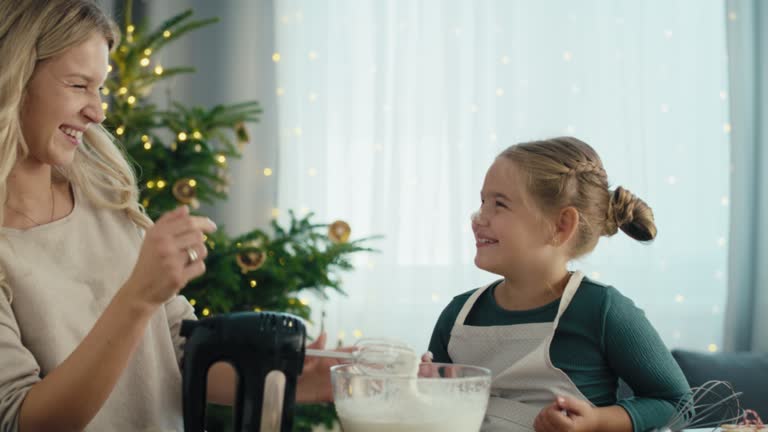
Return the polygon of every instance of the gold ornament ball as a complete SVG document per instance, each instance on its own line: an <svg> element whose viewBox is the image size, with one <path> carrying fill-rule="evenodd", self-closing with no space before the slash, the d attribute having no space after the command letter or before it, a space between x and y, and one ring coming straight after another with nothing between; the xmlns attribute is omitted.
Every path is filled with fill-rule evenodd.
<svg viewBox="0 0 768 432"><path fill-rule="evenodd" d="M330 225L328 233L329 238L335 243L346 243L349 239L351 233L351 229L350 225L346 222L341 220L337 220Z"/></svg>
<svg viewBox="0 0 768 432"><path fill-rule="evenodd" d="M237 246L249 249L238 254L235 259L243 274L257 270L263 266L267 258L267 254L261 249L263 246L263 241L259 238Z"/></svg>
<svg viewBox="0 0 768 432"><path fill-rule="evenodd" d="M199 207L199 203L197 203L196 195L196 181L192 179L186 178L182 178L175 182L172 188L172 192L175 198L180 202L184 204L192 204L196 203Z"/></svg>
<svg viewBox="0 0 768 432"><path fill-rule="evenodd" d="M262 267L267 258L266 254L262 251L247 251L241 253L236 256L237 263L241 270L243 274L253 271L257 270Z"/></svg>

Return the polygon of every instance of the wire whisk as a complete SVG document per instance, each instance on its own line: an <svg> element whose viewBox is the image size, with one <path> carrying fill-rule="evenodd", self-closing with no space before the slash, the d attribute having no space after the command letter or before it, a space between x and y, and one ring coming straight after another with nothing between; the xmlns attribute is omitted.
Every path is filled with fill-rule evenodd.
<svg viewBox="0 0 768 432"><path fill-rule="evenodd" d="M689 428L717 428L724 424L736 424L744 415L744 410L740 407L739 397L742 393L736 392L729 382L715 380L711 380L691 390L691 394L678 402L675 411L675 415L671 418L666 427L662 428L661 432L678 431Z"/></svg>

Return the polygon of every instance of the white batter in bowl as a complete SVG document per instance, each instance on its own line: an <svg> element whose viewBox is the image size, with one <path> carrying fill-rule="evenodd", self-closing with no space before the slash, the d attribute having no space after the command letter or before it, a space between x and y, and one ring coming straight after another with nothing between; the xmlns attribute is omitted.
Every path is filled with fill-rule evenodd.
<svg viewBox="0 0 768 432"><path fill-rule="evenodd" d="M425 363L418 366L418 376L388 375L372 375L364 368L354 364L341 365L331 368L331 374L335 406L345 432L479 432L487 406L490 392L491 372L487 369L473 366L435 363Z"/></svg>

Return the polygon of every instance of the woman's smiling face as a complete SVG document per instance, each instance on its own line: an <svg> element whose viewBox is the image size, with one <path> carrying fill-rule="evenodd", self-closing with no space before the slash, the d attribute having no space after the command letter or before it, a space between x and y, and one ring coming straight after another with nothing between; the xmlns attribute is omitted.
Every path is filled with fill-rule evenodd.
<svg viewBox="0 0 768 432"><path fill-rule="evenodd" d="M90 125L104 121L104 113L101 105L100 88L107 76L109 52L107 42L102 35L94 33L91 37L81 44L71 48L57 56L39 62L25 90L21 111L21 122L23 135L29 149L29 158L39 163L57 166L64 166L72 162L77 146L81 144L83 134Z"/></svg>

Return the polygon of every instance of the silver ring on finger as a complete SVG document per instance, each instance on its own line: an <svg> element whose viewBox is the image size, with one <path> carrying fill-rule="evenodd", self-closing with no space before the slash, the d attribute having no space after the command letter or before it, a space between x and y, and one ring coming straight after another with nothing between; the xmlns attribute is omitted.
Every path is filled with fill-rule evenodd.
<svg viewBox="0 0 768 432"><path fill-rule="evenodd" d="M199 257L199 256L196 250L192 247L187 247L186 250L189 259L188 264L191 264L195 262Z"/></svg>

